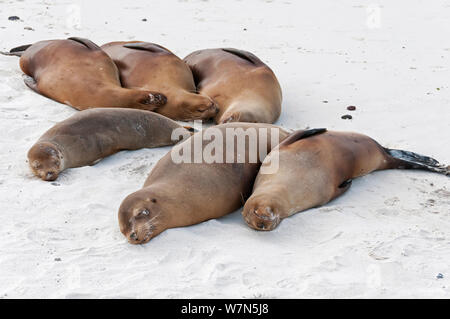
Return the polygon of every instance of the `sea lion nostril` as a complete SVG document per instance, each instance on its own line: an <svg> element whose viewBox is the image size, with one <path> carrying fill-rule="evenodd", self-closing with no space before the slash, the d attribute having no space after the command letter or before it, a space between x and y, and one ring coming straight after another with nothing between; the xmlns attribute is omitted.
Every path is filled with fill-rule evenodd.
<svg viewBox="0 0 450 319"><path fill-rule="evenodd" d="M265 229L265 226L263 222L259 222L256 226L260 229Z"/></svg>
<svg viewBox="0 0 450 319"><path fill-rule="evenodd" d="M130 235L130 238L133 240L137 241L138 239L137 234L134 232L133 231Z"/></svg>

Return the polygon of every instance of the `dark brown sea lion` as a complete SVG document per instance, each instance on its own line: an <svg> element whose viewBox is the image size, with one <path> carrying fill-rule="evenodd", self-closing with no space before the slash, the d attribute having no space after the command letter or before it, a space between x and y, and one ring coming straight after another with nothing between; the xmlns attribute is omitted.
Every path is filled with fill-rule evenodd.
<svg viewBox="0 0 450 319"><path fill-rule="evenodd" d="M215 119L215 123L234 122L247 122L274 123L279 117L281 110L282 95L281 88L273 71L256 56L249 52L235 49L207 49L193 52L183 59L190 67L194 75L199 92L211 97L218 105L220 110Z"/></svg>
<svg viewBox="0 0 450 319"><path fill-rule="evenodd" d="M175 144L178 140L171 140L172 133L176 128L187 137L190 135L189 131L170 119L156 113L140 110L121 108L104 108L100 109L92 109L78 112L69 118L55 125L43 135L39 139L28 152L29 164L34 174L44 180L49 181L55 180L61 171L70 168L92 165L101 159L122 150L132 150L170 145Z"/></svg>
<svg viewBox="0 0 450 319"><path fill-rule="evenodd" d="M287 138L266 157L265 161L273 161L276 157L279 162L279 170L272 174L258 174L254 186L252 194L245 204L242 214L248 225L256 230L272 230L279 224L281 220L298 212L325 204L344 193L351 185L352 179L365 175L373 171L378 170L402 168L407 169L423 169L448 175L450 171L448 166L440 165L435 159L407 151L384 148L371 138L361 134L344 132L334 132L321 129L296 131Z"/></svg>
<svg viewBox="0 0 450 319"><path fill-rule="evenodd" d="M121 82L124 87L131 88L138 88L160 92L166 96L167 100L166 104L155 111L175 120L183 120L208 119L213 117L217 114L218 109L212 99L202 94L197 94L194 79L191 71L185 62L184 62L169 50L159 45L151 43L138 41L133 41L129 42L113 42L105 44L101 47L113 60L116 64L119 70Z"/></svg>
<svg viewBox="0 0 450 319"><path fill-rule="evenodd" d="M275 125L254 123L229 123L211 127L195 134L183 143L178 144L155 165L148 177L142 189L127 196L121 204L118 214L120 229L132 245L145 243L166 229L191 225L229 214L242 206L251 191L254 180L262 160L271 149L289 134ZM195 163L180 162L177 158L181 153ZM215 149L211 149L211 143L217 143ZM233 138L233 133L238 138Z"/></svg>
<svg viewBox="0 0 450 319"><path fill-rule="evenodd" d="M108 55L90 40L79 38L70 38L66 40L55 40L41 41L31 45L22 46L11 50L10 54L20 56L20 66L25 75L25 84L38 93L56 101L69 105L79 110L100 107L112 107L133 108L152 111L165 104L166 98L163 94L153 91L137 89L129 89L121 87L117 67Z"/></svg>

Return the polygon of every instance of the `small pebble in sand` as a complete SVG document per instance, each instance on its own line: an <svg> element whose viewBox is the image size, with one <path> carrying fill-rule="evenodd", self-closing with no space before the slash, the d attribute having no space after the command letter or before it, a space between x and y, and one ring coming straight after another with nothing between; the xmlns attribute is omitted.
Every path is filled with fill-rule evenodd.
<svg viewBox="0 0 450 319"><path fill-rule="evenodd" d="M348 114L346 114L340 117L343 119L352 119L352 116Z"/></svg>
<svg viewBox="0 0 450 319"><path fill-rule="evenodd" d="M61 261L61 258L56 258L53 260L57 261Z"/></svg>
<svg viewBox="0 0 450 319"><path fill-rule="evenodd" d="M356 110L356 106L348 106L347 109L348 110L352 111Z"/></svg>
<svg viewBox="0 0 450 319"><path fill-rule="evenodd" d="M11 16L7 18L9 19L8 20L12 21L16 21L21 19L17 16Z"/></svg>
<svg viewBox="0 0 450 319"><path fill-rule="evenodd" d="M328 102L327 100L325 100L321 102L325 103L329 103Z"/></svg>
<svg viewBox="0 0 450 319"><path fill-rule="evenodd" d="M143 18L142 21L145 22L148 20L145 18Z"/></svg>
<svg viewBox="0 0 450 319"><path fill-rule="evenodd" d="M60 184L55 182L52 182L51 185L56 186L60 186Z"/></svg>
<svg viewBox="0 0 450 319"><path fill-rule="evenodd" d="M247 31L247 28L243 28L243 31Z"/></svg>
<svg viewBox="0 0 450 319"><path fill-rule="evenodd" d="M444 277L445 276L441 273L440 273L435 277L438 279L443 279Z"/></svg>
<svg viewBox="0 0 450 319"><path fill-rule="evenodd" d="M26 26L25 28L24 26L24 30L34 31L35 30L31 27Z"/></svg>

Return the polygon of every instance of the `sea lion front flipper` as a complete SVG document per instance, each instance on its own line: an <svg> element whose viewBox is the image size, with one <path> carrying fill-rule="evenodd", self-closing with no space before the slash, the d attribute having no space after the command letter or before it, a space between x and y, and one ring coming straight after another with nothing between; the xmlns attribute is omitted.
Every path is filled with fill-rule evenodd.
<svg viewBox="0 0 450 319"><path fill-rule="evenodd" d="M140 104L148 106L148 107L144 108L151 111L153 111L160 107L165 105L167 102L167 98L164 94L157 92L149 92L143 99L139 100Z"/></svg>
<svg viewBox="0 0 450 319"><path fill-rule="evenodd" d="M37 83L34 78L27 75L23 75L23 79L25 84L31 89L36 92L36 93L41 94L39 91L38 86L37 88Z"/></svg>
<svg viewBox="0 0 450 319"><path fill-rule="evenodd" d="M26 44L28 45L23 45L18 47L12 48L9 52L5 52L1 51L0 53L4 55L13 56L22 56L22 55L25 51L27 49L32 45L30 44Z"/></svg>
<svg viewBox="0 0 450 319"><path fill-rule="evenodd" d="M145 50L154 53L172 53L165 48L156 44L147 42L137 42L135 43L130 43L123 45L123 47L131 49Z"/></svg>
<svg viewBox="0 0 450 319"><path fill-rule="evenodd" d="M222 50L228 53L232 54L249 62L255 65L262 65L264 64L258 57L253 54L249 52L232 48L223 48Z"/></svg>
<svg viewBox="0 0 450 319"><path fill-rule="evenodd" d="M339 185L334 194L332 199L336 198L343 194L344 193L351 187L352 183L352 179L347 179L349 180L346 180Z"/></svg>
<svg viewBox="0 0 450 319"><path fill-rule="evenodd" d="M71 37L67 39L70 40L72 40L76 42L80 43L84 45L88 48L92 50L101 50L101 48L96 44L90 40L88 39L77 37Z"/></svg>
<svg viewBox="0 0 450 319"><path fill-rule="evenodd" d="M294 132L279 144L279 147L289 145L301 139L307 138L308 137L326 132L328 130L325 128L315 128L317 129L299 130Z"/></svg>

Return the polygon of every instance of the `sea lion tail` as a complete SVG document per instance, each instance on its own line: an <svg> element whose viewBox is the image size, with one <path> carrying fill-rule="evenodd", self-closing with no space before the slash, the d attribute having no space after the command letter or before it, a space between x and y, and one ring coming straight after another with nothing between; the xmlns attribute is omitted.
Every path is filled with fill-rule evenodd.
<svg viewBox="0 0 450 319"><path fill-rule="evenodd" d="M8 52L5 52L1 51L0 53L4 55L11 56L16 56L21 57L24 52L32 45L30 44L26 44L28 45L24 45L13 48Z"/></svg>
<svg viewBox="0 0 450 319"><path fill-rule="evenodd" d="M450 176L450 166L445 165L440 163L436 160L430 157L418 154L413 152L402 150L383 148L390 156L396 160L395 164L396 164L395 168L414 169L421 169L430 171Z"/></svg>

